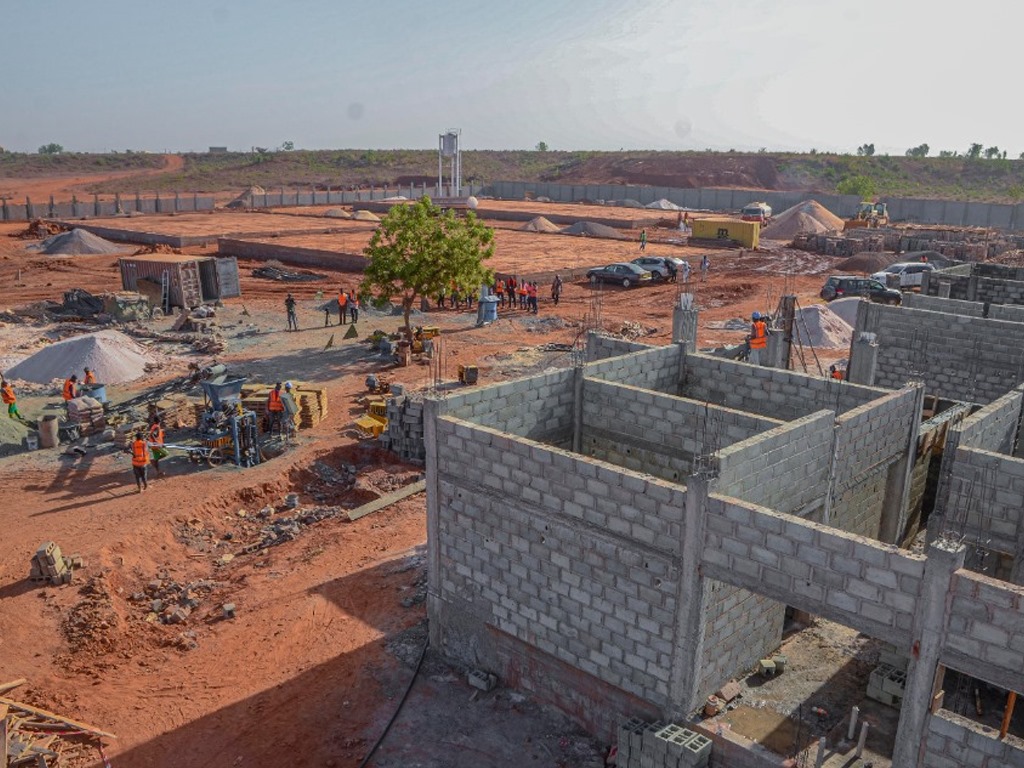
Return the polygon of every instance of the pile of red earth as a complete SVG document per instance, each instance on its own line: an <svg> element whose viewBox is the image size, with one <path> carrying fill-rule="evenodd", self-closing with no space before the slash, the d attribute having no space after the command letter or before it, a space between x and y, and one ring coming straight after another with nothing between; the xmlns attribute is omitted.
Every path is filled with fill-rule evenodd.
<svg viewBox="0 0 1024 768"><path fill-rule="evenodd" d="M48 237L59 233L65 229L62 225L45 222L40 219L34 219L26 229L9 235L11 237L21 239L39 239Z"/></svg>
<svg viewBox="0 0 1024 768"><path fill-rule="evenodd" d="M845 273L862 273L871 274L882 270L891 265L900 261L903 257L897 254L886 252L860 252L834 265L834 271Z"/></svg>
<svg viewBox="0 0 1024 768"><path fill-rule="evenodd" d="M761 234L765 238L780 240L791 240L799 234L822 234L832 231L839 231L843 229L844 221L814 200L808 200L791 207L774 218Z"/></svg>

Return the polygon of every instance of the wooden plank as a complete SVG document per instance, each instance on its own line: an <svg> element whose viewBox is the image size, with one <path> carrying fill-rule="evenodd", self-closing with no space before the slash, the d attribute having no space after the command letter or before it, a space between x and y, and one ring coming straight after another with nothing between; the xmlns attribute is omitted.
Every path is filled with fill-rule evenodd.
<svg viewBox="0 0 1024 768"><path fill-rule="evenodd" d="M0 683L0 694L5 693L26 683L28 681L24 678L20 678L4 683Z"/></svg>
<svg viewBox="0 0 1024 768"><path fill-rule="evenodd" d="M348 516L349 521L353 521L391 505L405 498L424 491L426 486L426 481L422 480L411 484L391 493L382 496L375 500L349 511Z"/></svg>
<svg viewBox="0 0 1024 768"><path fill-rule="evenodd" d="M31 714L47 718L64 724L76 729L86 731L95 735L116 739L115 735L79 721L64 717L40 708L36 708L19 702L2 697L0 697L0 704L7 704L10 708Z"/></svg>

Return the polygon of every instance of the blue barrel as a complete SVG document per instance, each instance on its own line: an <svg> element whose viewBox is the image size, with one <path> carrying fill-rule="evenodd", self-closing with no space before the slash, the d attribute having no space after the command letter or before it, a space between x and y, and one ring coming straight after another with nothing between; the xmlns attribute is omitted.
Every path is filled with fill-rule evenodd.
<svg viewBox="0 0 1024 768"><path fill-rule="evenodd" d="M498 318L498 298L495 296L488 296L480 299L480 306L482 310L481 322L495 322Z"/></svg>
<svg viewBox="0 0 1024 768"><path fill-rule="evenodd" d="M80 389L81 395L92 397L101 403L105 403L107 401L105 389L105 384L98 384L83 385Z"/></svg>

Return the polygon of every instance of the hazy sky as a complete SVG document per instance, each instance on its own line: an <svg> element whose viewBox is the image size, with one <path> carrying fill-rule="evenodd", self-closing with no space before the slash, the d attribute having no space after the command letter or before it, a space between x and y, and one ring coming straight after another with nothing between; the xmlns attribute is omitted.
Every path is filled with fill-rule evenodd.
<svg viewBox="0 0 1024 768"><path fill-rule="evenodd" d="M235 151L293 141L297 148L432 148L447 128L462 128L464 149L529 149L542 139L553 149L852 149L867 141L892 154L926 141L932 149L964 150L975 141L1008 149L1014 158L1024 149L1018 63L1024 4L1011 0L854 2L850 0L518 0L466 3L447 0L238 0L107 1L0 0L0 146L27 152L54 140L70 150L134 149L184 151L225 144Z"/></svg>

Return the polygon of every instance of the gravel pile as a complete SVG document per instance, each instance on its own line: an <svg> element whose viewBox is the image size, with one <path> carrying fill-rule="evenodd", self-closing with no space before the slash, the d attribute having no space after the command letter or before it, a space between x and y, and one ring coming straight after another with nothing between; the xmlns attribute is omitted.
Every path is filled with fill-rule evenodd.
<svg viewBox="0 0 1024 768"><path fill-rule="evenodd" d="M123 253L129 250L84 230L75 228L69 232L61 233L48 238L29 248L50 255L71 255L112 254Z"/></svg>
<svg viewBox="0 0 1024 768"><path fill-rule="evenodd" d="M560 227L542 216L538 216L522 226L519 230L526 231L552 233L556 233L561 231Z"/></svg>
<svg viewBox="0 0 1024 768"><path fill-rule="evenodd" d="M594 222L586 221L580 221L560 231L564 234L603 238L608 239L625 240L629 239L617 230L606 225Z"/></svg>
<svg viewBox="0 0 1024 768"><path fill-rule="evenodd" d="M683 209L676 204L664 198L657 200L644 206L648 209L679 211Z"/></svg>
<svg viewBox="0 0 1024 768"><path fill-rule="evenodd" d="M820 234L843 229L844 221L814 200L808 200L791 207L774 218L761 234L765 238L780 240L791 240L801 233Z"/></svg>
<svg viewBox="0 0 1024 768"><path fill-rule="evenodd" d="M834 265L833 270L838 273L861 273L870 274L883 270L887 267L904 259L904 257L897 254L886 252L869 252L865 251L856 254Z"/></svg>
<svg viewBox="0 0 1024 768"><path fill-rule="evenodd" d="M5 372L8 378L37 383L48 383L54 380L63 380L76 373L81 381L85 367L89 367L96 374L98 382L105 384L113 384L131 381L144 375L146 365L151 361L146 349L126 335L117 331L105 330L68 339L50 345Z"/></svg>

